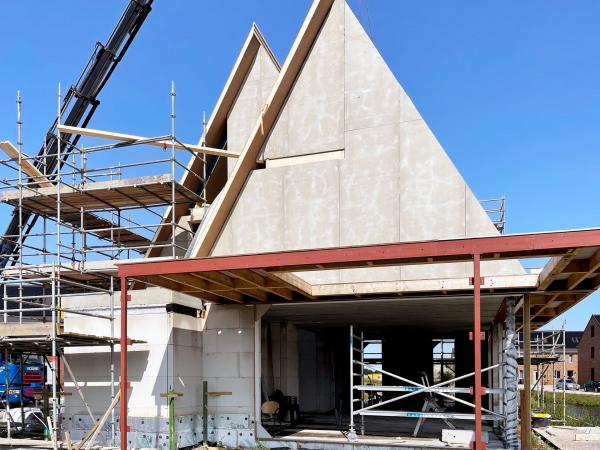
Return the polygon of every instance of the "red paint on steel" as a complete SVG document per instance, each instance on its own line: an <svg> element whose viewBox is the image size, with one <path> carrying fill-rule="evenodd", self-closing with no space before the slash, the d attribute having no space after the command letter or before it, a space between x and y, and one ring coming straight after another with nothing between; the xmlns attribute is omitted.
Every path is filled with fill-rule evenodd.
<svg viewBox="0 0 600 450"><path fill-rule="evenodd" d="M120 413L120 450L127 450L127 436L128 426L127 422L128 396L127 367L127 355L128 345L127 326L127 306L128 301L127 288L127 278L122 276L120 280L121 295L120 318L121 325L120 346L120 400L121 404Z"/></svg>
<svg viewBox="0 0 600 450"><path fill-rule="evenodd" d="M474 338L474 361L475 401L475 450L484 450L484 444L482 438L482 391L481 368L481 324L480 273L480 255L476 253L473 257L474 289L474 330L473 334Z"/></svg>
<svg viewBox="0 0 600 450"><path fill-rule="evenodd" d="M445 240L387 244L258 254L202 258L155 262L151 261L119 265L119 276L133 277L151 275L202 272L259 268L278 271L291 271L314 270L364 266L369 262L379 265L394 265L428 263L470 261L473 254L479 254L482 260L500 258L518 258L548 256L574 248L593 247L600 247L600 228L591 230L556 232Z"/></svg>

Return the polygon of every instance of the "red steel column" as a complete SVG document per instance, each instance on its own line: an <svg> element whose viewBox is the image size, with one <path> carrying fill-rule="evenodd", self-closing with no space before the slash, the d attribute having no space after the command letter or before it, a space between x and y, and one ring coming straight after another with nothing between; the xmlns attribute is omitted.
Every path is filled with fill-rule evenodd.
<svg viewBox="0 0 600 450"><path fill-rule="evenodd" d="M481 369L481 311L480 286L481 282L480 269L480 255L476 253L473 257L474 264L473 268L474 280L474 329L473 333L474 347L474 375L475 387L474 391L475 399L475 436L474 449L481 450L485 449L485 445L482 439L482 392Z"/></svg>
<svg viewBox="0 0 600 450"><path fill-rule="evenodd" d="M120 280L121 296L120 314L121 322L120 349L120 400L121 404L120 413L120 450L127 450L127 433L128 429L127 418L128 394L127 367L127 351L128 347L127 324L127 313L128 307L127 278L122 275Z"/></svg>

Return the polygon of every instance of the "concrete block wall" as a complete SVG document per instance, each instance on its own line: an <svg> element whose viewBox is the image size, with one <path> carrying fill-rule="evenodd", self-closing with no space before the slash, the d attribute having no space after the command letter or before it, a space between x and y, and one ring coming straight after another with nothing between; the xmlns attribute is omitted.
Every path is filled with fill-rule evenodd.
<svg viewBox="0 0 600 450"><path fill-rule="evenodd" d="M175 410L177 415L194 414L201 410L202 398L202 332L205 320L166 311L166 305L176 297L164 290L150 289L143 291L133 291L129 308L128 337L145 342L132 345L128 350L128 377L132 385L129 400L129 416L143 418L168 417L168 406L166 398L160 396L171 388L184 395L175 401ZM92 410L97 415L102 415L110 403L110 351L108 347L84 347L67 349L66 356ZM110 336L110 320L71 314L67 314L64 321L66 332ZM89 299L72 297L64 300L64 305L86 305L83 309L108 316L111 311L104 306L109 302L108 296L94 296ZM64 412L68 415L87 415L85 407L77 394L69 376L65 374L66 390L72 394L66 397ZM114 354L115 390L118 390L120 346L116 345ZM120 338L119 314L115 313L115 338ZM119 293L115 294L115 303L118 308Z"/></svg>
<svg viewBox="0 0 600 450"><path fill-rule="evenodd" d="M208 392L231 392L231 395L222 395L214 397L209 397L208 405L209 413L215 415L240 413L254 416L254 334L255 306L221 305L211 305L203 335L202 349L203 369L203 377L208 383Z"/></svg>

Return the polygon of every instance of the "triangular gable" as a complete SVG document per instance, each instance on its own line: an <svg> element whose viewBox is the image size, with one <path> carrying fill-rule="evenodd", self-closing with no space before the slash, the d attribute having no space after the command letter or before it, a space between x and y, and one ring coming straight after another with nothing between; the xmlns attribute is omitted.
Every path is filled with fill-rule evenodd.
<svg viewBox="0 0 600 450"><path fill-rule="evenodd" d="M251 135L237 161L235 166L219 196L212 205L213 211L209 218L203 222L194 239L194 245L188 253L192 256L208 256L215 244L224 226L236 200L242 189L251 171L257 167L256 159L265 141L267 135L277 118L308 54L334 0L315 0L288 55L259 119L255 124Z"/></svg>
<svg viewBox="0 0 600 450"><path fill-rule="evenodd" d="M264 71L268 70L277 74L281 67L256 24L252 24L251 28L219 98L207 123L206 136L202 136L198 144L216 148L223 148L227 141L227 134L228 118L253 69L257 66L256 61L260 61ZM189 172L200 174L204 171L201 157L191 156L181 182L187 188L195 192L200 189L200 180ZM153 243L170 239L171 227L164 226L159 228L153 239ZM188 212L188 206L179 204L176 208L176 215L177 221ZM152 257L159 256L163 247L152 247L147 252L146 257ZM163 216L163 223L171 221L171 209L169 206ZM252 123L256 121L257 116L247 119ZM211 188L215 191L220 190L221 186ZM271 86L276 81L272 79Z"/></svg>
<svg viewBox="0 0 600 450"><path fill-rule="evenodd" d="M258 122L210 218L201 228L191 255L197 256L246 253L495 235L497 230L408 97L350 9L343 0L315 2L275 86L266 112ZM324 283L466 277L472 273L468 264L438 264L434 266L402 267L336 271L300 275L310 283ZM516 260L483 263L482 275L522 274L524 270ZM266 169L255 170L257 156L266 162ZM322 27L315 29L322 18Z"/></svg>

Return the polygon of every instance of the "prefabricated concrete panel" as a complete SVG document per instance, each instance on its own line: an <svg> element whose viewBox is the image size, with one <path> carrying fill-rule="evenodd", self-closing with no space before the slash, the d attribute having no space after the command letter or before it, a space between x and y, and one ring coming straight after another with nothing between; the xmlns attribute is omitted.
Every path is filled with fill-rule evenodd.
<svg viewBox="0 0 600 450"><path fill-rule="evenodd" d="M344 149L344 1L336 0L304 64L279 118L274 127L271 135L275 137L277 145L273 142L265 144L263 159L271 159Z"/></svg>
<svg viewBox="0 0 600 450"><path fill-rule="evenodd" d="M489 218L387 65L344 0L336 0L264 147L263 159L286 158L344 149L344 159L312 161L288 159L285 167L269 167L252 172L215 247L213 255L250 253L455 238L499 234ZM396 267L298 273L300 277L312 284L467 277L473 271L470 263ZM521 274L523 270L518 262L502 261L482 264L482 274ZM329 120L333 114L342 121Z"/></svg>
<svg viewBox="0 0 600 450"><path fill-rule="evenodd" d="M262 45L258 50L257 54L227 118L227 149L241 153L259 117L278 75L277 67ZM228 163L228 171L231 172L237 160L229 158Z"/></svg>

